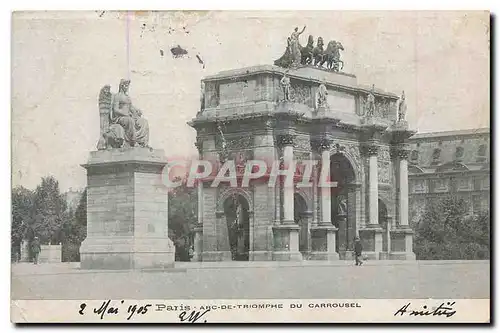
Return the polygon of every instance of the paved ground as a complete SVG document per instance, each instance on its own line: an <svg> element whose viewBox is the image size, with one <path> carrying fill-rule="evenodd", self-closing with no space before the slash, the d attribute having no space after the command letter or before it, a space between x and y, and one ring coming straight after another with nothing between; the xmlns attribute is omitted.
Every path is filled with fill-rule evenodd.
<svg viewBox="0 0 500 333"><path fill-rule="evenodd" d="M101 299L105 298L148 299L176 299L293 298L469 298L490 298L490 265L488 261L370 261L361 267L356 267L350 262L341 261L333 263L305 261L301 263L281 262L177 263L174 269L162 271L93 271L79 270L79 263L45 264L36 265L23 263L12 265L12 275L11 294L12 299Z"/></svg>

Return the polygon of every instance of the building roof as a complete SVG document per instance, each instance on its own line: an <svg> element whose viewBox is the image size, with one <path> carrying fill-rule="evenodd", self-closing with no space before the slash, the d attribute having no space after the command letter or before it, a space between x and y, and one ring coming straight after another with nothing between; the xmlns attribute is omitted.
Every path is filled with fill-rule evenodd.
<svg viewBox="0 0 500 333"><path fill-rule="evenodd" d="M483 128L469 129L449 131L432 132L422 133L418 133L411 137L410 140L416 140L430 138L428 139L434 138L438 138L454 136L464 136L482 134L490 134L490 128L487 127Z"/></svg>

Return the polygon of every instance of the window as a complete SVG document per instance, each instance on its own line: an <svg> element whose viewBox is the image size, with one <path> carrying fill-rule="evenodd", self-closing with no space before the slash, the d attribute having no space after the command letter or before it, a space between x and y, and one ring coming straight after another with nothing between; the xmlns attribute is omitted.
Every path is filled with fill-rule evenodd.
<svg viewBox="0 0 500 333"><path fill-rule="evenodd" d="M462 159L464 154L464 148L460 146L458 147L456 147L455 155L455 159L458 160Z"/></svg>
<svg viewBox="0 0 500 333"><path fill-rule="evenodd" d="M438 164L440 161L441 149L437 148L435 149L434 150L432 156L432 164Z"/></svg>
<svg viewBox="0 0 500 333"><path fill-rule="evenodd" d="M477 155L477 162L481 162L485 160L486 158L486 148L487 148L485 144L481 144L478 148Z"/></svg>
<svg viewBox="0 0 500 333"><path fill-rule="evenodd" d="M418 162L418 159L419 155L417 150L413 150L411 153L410 158L411 162L416 163Z"/></svg>
<svg viewBox="0 0 500 333"><path fill-rule="evenodd" d="M425 192L426 188L425 187L425 180L419 179L421 180L415 180L413 184L413 192L417 193L421 193Z"/></svg>
<svg viewBox="0 0 500 333"><path fill-rule="evenodd" d="M444 192L448 191L448 181L445 179L435 179L434 182L434 191L437 192Z"/></svg>
<svg viewBox="0 0 500 333"><path fill-rule="evenodd" d="M458 188L461 190L469 190L470 186L469 179L467 178L459 178L458 181Z"/></svg>
<svg viewBox="0 0 500 333"><path fill-rule="evenodd" d="M478 151L478 156L485 156L486 154L486 146L487 145L483 144L479 146Z"/></svg>

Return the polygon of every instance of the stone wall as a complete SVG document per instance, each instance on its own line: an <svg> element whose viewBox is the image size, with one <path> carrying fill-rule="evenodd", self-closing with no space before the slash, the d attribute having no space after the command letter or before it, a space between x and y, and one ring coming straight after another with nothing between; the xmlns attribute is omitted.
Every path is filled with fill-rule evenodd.
<svg viewBox="0 0 500 333"><path fill-rule="evenodd" d="M57 245L41 245L41 252L39 253L38 262L41 263L58 263L62 261L62 255L61 244ZM30 251L29 246L29 242L23 241L21 245L21 255L20 262L31 262L32 260Z"/></svg>

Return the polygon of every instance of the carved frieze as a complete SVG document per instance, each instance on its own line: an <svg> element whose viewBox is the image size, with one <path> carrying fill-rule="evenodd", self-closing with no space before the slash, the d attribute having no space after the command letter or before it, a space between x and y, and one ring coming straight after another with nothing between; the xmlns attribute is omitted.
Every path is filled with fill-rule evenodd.
<svg viewBox="0 0 500 333"><path fill-rule="evenodd" d="M389 161L391 160L391 156L389 147L384 146L380 146L379 149L378 159L380 160Z"/></svg>
<svg viewBox="0 0 500 333"><path fill-rule="evenodd" d="M247 149L252 147L254 143L254 139L253 135L244 135L236 137L231 138L231 137L228 138L227 147L228 150L236 150Z"/></svg>
<svg viewBox="0 0 500 333"><path fill-rule="evenodd" d="M307 136L298 136L294 141L294 149L302 151L309 151L311 150L311 146L309 137Z"/></svg>
<svg viewBox="0 0 500 333"><path fill-rule="evenodd" d="M351 157L354 161L356 163L359 165L360 165L360 161L361 159L360 154L360 150L358 145L356 144L346 144L345 147L346 147L346 151Z"/></svg>
<svg viewBox="0 0 500 333"><path fill-rule="evenodd" d="M388 118L390 111L390 100L386 98L379 98L381 99L376 99L375 110L375 116L377 116L381 118Z"/></svg>
<svg viewBox="0 0 500 333"><path fill-rule="evenodd" d="M304 104L311 106L312 102L312 94L311 87L296 82L291 84L290 91L290 99L292 102Z"/></svg>
<svg viewBox="0 0 500 333"><path fill-rule="evenodd" d="M391 163L384 160L378 159L378 172L379 182L382 183L390 183L391 181L391 172L390 167L391 169Z"/></svg>
<svg viewBox="0 0 500 333"><path fill-rule="evenodd" d="M216 207L216 214L218 211L220 216L224 214L224 205L225 201L229 198L233 198L233 200L237 200L237 197L240 195L247 201L251 212L254 206L253 201L253 187L245 188L237 188L229 187L227 183L221 183L219 186L218 191Z"/></svg>

